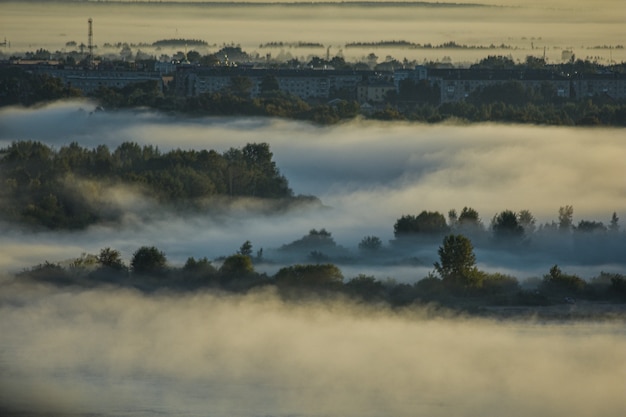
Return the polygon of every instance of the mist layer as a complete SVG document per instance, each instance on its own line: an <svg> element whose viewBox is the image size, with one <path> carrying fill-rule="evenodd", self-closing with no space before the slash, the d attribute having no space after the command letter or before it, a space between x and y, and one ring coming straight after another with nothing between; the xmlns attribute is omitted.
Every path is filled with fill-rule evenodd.
<svg viewBox="0 0 626 417"><path fill-rule="evenodd" d="M63 290L3 280L0 290L0 371L0 402L6 410L65 415L203 415L230 416L283 415L326 416L503 415L518 416L621 415L626 336L620 324L572 324L504 323L456 318L427 319L426 311L397 312L368 310L342 301L297 305L282 303L271 292L240 296L223 296L207 293L184 296L162 295L148 296L130 291L108 290Z"/></svg>

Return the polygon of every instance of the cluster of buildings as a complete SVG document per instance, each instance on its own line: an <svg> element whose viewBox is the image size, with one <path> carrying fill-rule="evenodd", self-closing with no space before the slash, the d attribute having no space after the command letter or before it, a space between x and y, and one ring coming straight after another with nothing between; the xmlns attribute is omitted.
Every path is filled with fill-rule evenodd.
<svg viewBox="0 0 626 417"><path fill-rule="evenodd" d="M269 79L279 90L310 101L328 101L337 98L352 98L363 104L384 104L391 93L399 93L403 80L410 80L438 87L440 103L464 101L475 90L515 80L528 88L537 89L549 84L558 97L579 99L600 95L616 100L626 99L626 74L611 72L588 74L561 74L549 69L519 69L428 68L421 66L387 72L352 70L316 69L274 69L234 66L199 67L188 64L157 63L153 70L101 69L76 69L44 64L30 65L30 70L61 78L64 84L81 90L88 95L101 87L122 88L138 82L156 81L161 89L166 87L180 96L189 97L231 89L235 79L246 79L250 96L257 97L263 92Z"/></svg>

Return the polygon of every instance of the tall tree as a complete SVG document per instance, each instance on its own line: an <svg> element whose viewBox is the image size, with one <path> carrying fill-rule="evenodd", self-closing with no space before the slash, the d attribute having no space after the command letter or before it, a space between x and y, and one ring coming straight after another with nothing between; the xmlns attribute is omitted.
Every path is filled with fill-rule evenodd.
<svg viewBox="0 0 626 417"><path fill-rule="evenodd" d="M574 210L572 205L568 205L559 208L558 225L559 231L564 232L568 232L571 230L573 222L573 212Z"/></svg>
<svg viewBox="0 0 626 417"><path fill-rule="evenodd" d="M533 233L536 229L536 220L532 213L528 210L521 210L518 214L518 220L520 225L524 228L524 232L529 235Z"/></svg>
<svg viewBox="0 0 626 417"><path fill-rule="evenodd" d="M609 227L609 231L614 232L618 232L620 227L619 226L619 219L616 213L617 212L613 212L610 222Z"/></svg>
<svg viewBox="0 0 626 417"><path fill-rule="evenodd" d="M434 264L435 271L439 274L444 283L455 286L468 287L475 287L480 285L480 275L476 267L476 259L473 250L473 246L470 240L462 235L451 235L444 237L442 246L439 247L438 253L440 261Z"/></svg>

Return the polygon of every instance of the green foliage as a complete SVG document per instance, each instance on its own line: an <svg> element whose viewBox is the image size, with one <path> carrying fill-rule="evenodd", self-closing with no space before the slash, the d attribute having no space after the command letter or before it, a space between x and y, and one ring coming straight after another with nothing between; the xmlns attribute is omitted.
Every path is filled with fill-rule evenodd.
<svg viewBox="0 0 626 417"><path fill-rule="evenodd" d="M611 285L610 289L611 293L618 297L625 302L626 298L626 276L619 274L614 274L611 278Z"/></svg>
<svg viewBox="0 0 626 417"><path fill-rule="evenodd" d="M507 69L515 67L515 63L512 58L504 56L498 55L491 55L487 57L482 59L481 59L479 63L471 66L471 68L501 69Z"/></svg>
<svg viewBox="0 0 626 417"><path fill-rule="evenodd" d="M520 290L519 281L514 277L509 275L498 273L492 273L490 274L484 273L482 283L481 293L486 294L515 294Z"/></svg>
<svg viewBox="0 0 626 417"><path fill-rule="evenodd" d="M46 261L43 263L32 267L16 274L18 278L29 278L35 280L53 283L59 285L65 285L72 284L74 281L68 272L62 267L59 265Z"/></svg>
<svg viewBox="0 0 626 417"><path fill-rule="evenodd" d="M142 246L134 252L131 262L131 267L134 274L160 276L164 275L167 271L167 262L165 254L153 246Z"/></svg>
<svg viewBox="0 0 626 417"><path fill-rule="evenodd" d="M121 258L121 253L117 250L112 249L108 247L102 249L97 257L97 261L101 266L112 270L119 271L125 270L126 268Z"/></svg>
<svg viewBox="0 0 626 417"><path fill-rule="evenodd" d="M209 281L216 277L218 272L217 270L206 257L201 258L197 260L193 257L189 257L183 267L182 271L185 278L193 280L200 280Z"/></svg>
<svg viewBox="0 0 626 417"><path fill-rule="evenodd" d="M237 253L244 256L251 257L253 251L252 250L252 245L250 241L246 240L241 246Z"/></svg>
<svg viewBox="0 0 626 417"><path fill-rule="evenodd" d="M442 246L439 247L438 252L440 261L434 264L435 270L447 286L458 288L476 288L482 285L482 276L476 268L476 259L473 250L473 246L470 240L462 235L451 235L444 237Z"/></svg>
<svg viewBox="0 0 626 417"><path fill-rule="evenodd" d="M581 278L575 275L563 273L557 265L555 265L550 269L549 274L544 275L541 287L542 291L552 295L571 296L579 295L583 293L587 286L587 283Z"/></svg>
<svg viewBox="0 0 626 417"><path fill-rule="evenodd" d="M573 223L573 206L567 205L559 208L558 223L558 227L560 231L566 233L570 231L572 227Z"/></svg>
<svg viewBox="0 0 626 417"><path fill-rule="evenodd" d="M28 106L38 103L82 96L82 94L79 90L63 85L61 79L44 74L39 74L28 72L20 68L0 66L0 107L8 105L16 105L18 104Z"/></svg>
<svg viewBox="0 0 626 417"><path fill-rule="evenodd" d="M518 214L510 210L506 210L494 216L492 223L492 229L496 240L503 242L507 241L511 242L521 240L524 236L524 228L518 223Z"/></svg>
<svg viewBox="0 0 626 417"><path fill-rule="evenodd" d="M447 232L449 228L444 217L441 213L437 212L422 211L419 215L404 215L399 218L394 225L394 235L397 237L406 237L415 236L420 234L425 235L439 235Z"/></svg>
<svg viewBox="0 0 626 417"><path fill-rule="evenodd" d="M208 45L206 41L195 39L188 39L181 38L177 39L169 39L157 40L151 45L157 47L162 46L176 47L195 46L206 46Z"/></svg>
<svg viewBox="0 0 626 417"><path fill-rule="evenodd" d="M518 214L518 221L519 225L523 227L525 233L529 235L533 234L536 228L536 220L532 213L528 210L521 210Z"/></svg>
<svg viewBox="0 0 626 417"><path fill-rule="evenodd" d="M223 280L229 281L235 279L240 279L248 277L252 274L254 274L254 268L250 256L239 254L234 254L226 258L219 270L219 273Z"/></svg>
<svg viewBox="0 0 626 417"><path fill-rule="evenodd" d="M420 298L428 300L429 299L436 299L446 294L447 290L446 286L443 281L435 276L430 272L428 276L418 281L414 285L415 289L419 295Z"/></svg>
<svg viewBox="0 0 626 417"><path fill-rule="evenodd" d="M318 264L314 265L297 265L281 268L274 277L278 286L293 287L331 288L336 288L342 284L343 276L339 268L332 264Z"/></svg>
<svg viewBox="0 0 626 417"><path fill-rule="evenodd" d="M484 227L477 211L470 207L464 207L458 217L455 210L451 210L448 215L450 222L450 226L454 229L463 234L474 235L484 231Z"/></svg>
<svg viewBox="0 0 626 417"><path fill-rule="evenodd" d="M102 87L98 89L93 93L93 97L98 100L103 107L109 109L128 108L148 106L149 107L159 107L163 102L163 94L160 90L157 81L153 80L130 84L122 88Z"/></svg>
<svg viewBox="0 0 626 417"><path fill-rule="evenodd" d="M266 75L261 82L260 86L261 94L266 95L273 92L279 91L280 89L278 81L275 76L271 75Z"/></svg>
<svg viewBox="0 0 626 417"><path fill-rule="evenodd" d="M198 205L207 199L219 195L244 196L262 198L280 199L293 197L285 177L281 175L273 159L273 155L267 144L248 144L242 149L231 149L222 155L212 151L181 150L177 149L162 154L158 148L148 145L142 146L132 142L121 143L112 153L104 144L92 149L84 148L76 143L63 146L57 151L39 142L20 141L0 150L4 157L0 159L0 180L7 186L0 190L0 212L6 219L48 228L82 228L116 214L103 212L86 195L76 189L76 184L82 180L90 180L109 185L121 184L135 185L161 202L186 206Z"/></svg>
<svg viewBox="0 0 626 417"><path fill-rule="evenodd" d="M581 233L592 233L596 234L599 233L603 233L607 231L607 229L602 222L583 220L581 220L575 228L574 231Z"/></svg>
<svg viewBox="0 0 626 417"><path fill-rule="evenodd" d="M359 242L358 246L359 250L370 253L377 251L382 247L382 243L381 239L376 236L366 236Z"/></svg>
<svg viewBox="0 0 626 417"><path fill-rule="evenodd" d="M319 231L315 229L311 229L308 234L297 240L282 246L280 250L302 250L307 251L316 250L333 249L337 247L331 233L322 228Z"/></svg>
<svg viewBox="0 0 626 417"><path fill-rule="evenodd" d="M345 285L345 290L349 295L356 296L366 301L370 301L383 299L385 289L383 283L376 279L375 277L362 274L349 280Z"/></svg>

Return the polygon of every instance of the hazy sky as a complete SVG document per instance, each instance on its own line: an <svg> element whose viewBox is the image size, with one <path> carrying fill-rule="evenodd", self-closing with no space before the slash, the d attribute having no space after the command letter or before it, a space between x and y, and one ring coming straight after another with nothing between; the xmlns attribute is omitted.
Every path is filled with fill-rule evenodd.
<svg viewBox="0 0 626 417"><path fill-rule="evenodd" d="M7 53L45 47L52 51L64 49L67 41L87 43L87 18L94 18L94 42L104 54L102 47L105 43L151 43L159 39L176 38L199 39L207 41L210 46L199 51L203 53L215 52L224 43L240 44L249 53L280 55L281 49L259 49L260 43L298 41L322 43L326 47L331 46L330 55L341 54L350 60L358 60L373 51L368 49L346 49L345 44L351 42L375 42L383 40L404 40L409 42L436 45L452 41L463 44L488 46L505 44L517 49L477 51L387 49L374 51L383 60L389 55L400 60L405 58L419 61L441 59L446 56L456 63L474 62L489 53L509 55L522 60L528 55L544 55L552 62L560 62L562 49L572 49L579 58L591 57L605 61L626 59L625 50L589 49L599 45L615 46L624 43L626 13L621 0L607 0L601 2L548 0L544 2L492 2L506 7L408 7L284 6L242 6L234 7L206 4L146 4L58 3L0 2L0 38L7 37L12 47L0 50ZM282 52L305 60L311 55L325 55L326 49L287 49ZM163 49L157 52L143 46L143 52L172 54L178 50Z"/></svg>

